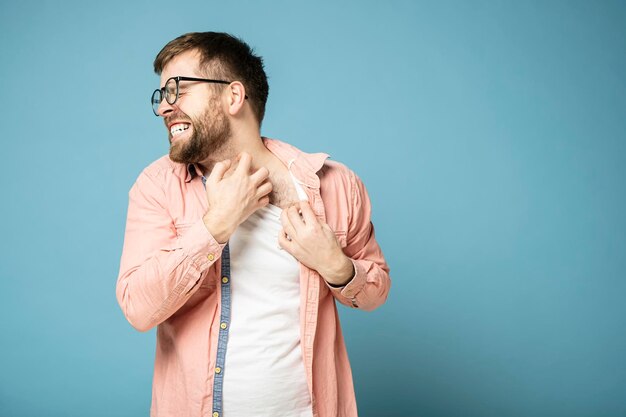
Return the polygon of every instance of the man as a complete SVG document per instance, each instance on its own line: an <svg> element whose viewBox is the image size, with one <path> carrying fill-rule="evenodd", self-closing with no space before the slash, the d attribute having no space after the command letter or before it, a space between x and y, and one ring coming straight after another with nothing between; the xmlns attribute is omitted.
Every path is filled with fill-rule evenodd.
<svg viewBox="0 0 626 417"><path fill-rule="evenodd" d="M370 311L385 302L390 285L389 269L378 246L370 219L370 202L364 186L355 174L339 163L327 160L327 154L307 154L285 143L259 136L269 89L261 57L255 56L248 45L226 33L188 33L168 43L157 56L153 66L162 81L152 97L153 111L162 118L169 133L170 153L145 168L130 191L125 240L116 291L117 299L128 321L140 332L158 326L151 417L214 416L310 416L329 417L357 415L351 372L334 302Z"/></svg>

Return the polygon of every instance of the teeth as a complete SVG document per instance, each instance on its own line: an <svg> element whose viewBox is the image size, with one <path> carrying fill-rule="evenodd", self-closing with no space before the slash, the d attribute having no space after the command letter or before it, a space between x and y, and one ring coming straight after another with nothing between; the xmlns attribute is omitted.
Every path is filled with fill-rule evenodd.
<svg viewBox="0 0 626 417"><path fill-rule="evenodd" d="M170 132L172 136L175 136L183 132L189 128L189 125L187 124L179 123L172 126L171 125Z"/></svg>

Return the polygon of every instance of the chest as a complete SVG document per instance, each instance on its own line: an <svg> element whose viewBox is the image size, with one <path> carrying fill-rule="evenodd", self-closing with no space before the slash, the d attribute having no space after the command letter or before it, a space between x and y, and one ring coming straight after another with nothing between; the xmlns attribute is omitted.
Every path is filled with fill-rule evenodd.
<svg viewBox="0 0 626 417"><path fill-rule="evenodd" d="M298 201L306 198L299 198L296 186L298 186L290 176L275 176L277 177L270 178L273 188L270 194L270 203L282 209L286 208Z"/></svg>

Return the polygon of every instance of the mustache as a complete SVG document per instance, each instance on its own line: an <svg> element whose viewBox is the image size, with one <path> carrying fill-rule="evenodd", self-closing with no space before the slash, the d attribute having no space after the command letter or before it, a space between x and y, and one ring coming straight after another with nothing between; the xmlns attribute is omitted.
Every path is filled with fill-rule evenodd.
<svg viewBox="0 0 626 417"><path fill-rule="evenodd" d="M193 123L193 121L189 116L182 112L175 112L177 113L172 113L167 116L163 118L165 126L167 127L174 121Z"/></svg>

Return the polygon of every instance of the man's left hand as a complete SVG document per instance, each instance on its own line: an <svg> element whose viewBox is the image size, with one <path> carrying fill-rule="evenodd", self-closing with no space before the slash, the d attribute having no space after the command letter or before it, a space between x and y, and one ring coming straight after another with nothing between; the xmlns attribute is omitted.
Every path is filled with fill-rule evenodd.
<svg viewBox="0 0 626 417"><path fill-rule="evenodd" d="M343 252L333 232L328 224L319 222L308 202L300 201L283 210L281 216L281 221L283 229L279 236L279 245L306 266L317 271L327 282L334 286L341 286L347 284L354 274L354 268L352 262Z"/></svg>

